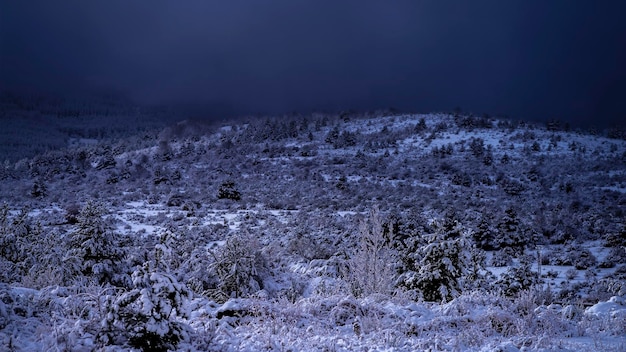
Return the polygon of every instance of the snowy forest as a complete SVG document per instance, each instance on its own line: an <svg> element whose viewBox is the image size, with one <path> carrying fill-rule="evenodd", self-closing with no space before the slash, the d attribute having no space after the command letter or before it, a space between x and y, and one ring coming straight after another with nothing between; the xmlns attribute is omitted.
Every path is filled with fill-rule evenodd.
<svg viewBox="0 0 626 352"><path fill-rule="evenodd" d="M0 106L0 351L19 351L611 351L626 351L626 134L620 130L579 130L557 121L533 123L464 112L410 114L389 111L293 114L282 116L248 116L209 122L189 119L168 108L140 108L114 95L87 102L1 94Z"/></svg>

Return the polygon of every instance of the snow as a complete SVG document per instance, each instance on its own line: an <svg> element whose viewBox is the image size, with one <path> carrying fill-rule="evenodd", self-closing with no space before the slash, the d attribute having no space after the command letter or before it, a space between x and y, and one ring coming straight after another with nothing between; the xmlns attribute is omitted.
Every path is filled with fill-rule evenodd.
<svg viewBox="0 0 626 352"><path fill-rule="evenodd" d="M590 307L585 310L585 314L589 314L594 315L600 317L609 317L613 318L619 316L626 318L626 297L614 296L605 302L600 302Z"/></svg>

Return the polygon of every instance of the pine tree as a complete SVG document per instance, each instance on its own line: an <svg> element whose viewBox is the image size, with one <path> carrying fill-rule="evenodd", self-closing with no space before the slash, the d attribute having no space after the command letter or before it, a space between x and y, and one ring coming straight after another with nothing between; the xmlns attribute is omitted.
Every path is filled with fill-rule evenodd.
<svg viewBox="0 0 626 352"><path fill-rule="evenodd" d="M11 217L8 204L0 205L0 261L6 270L0 276L7 281L16 281L21 277L23 280L23 275L29 275L38 276L37 271L42 267L42 263L46 263L46 269L51 270L58 267L57 263L51 266L47 264L49 257L54 256L56 247L51 248L50 243L50 238L42 234L43 231L40 223L34 221L29 214L29 209L26 207L22 208L19 213Z"/></svg>
<svg viewBox="0 0 626 352"><path fill-rule="evenodd" d="M441 222L436 222L432 225L435 229L434 233L425 236L426 242L416 253L416 266L401 276L401 285L411 290L416 290L425 301L448 301L461 294L461 279L466 275L471 264L468 250L470 246L467 236L467 232L458 221L448 218Z"/></svg>
<svg viewBox="0 0 626 352"><path fill-rule="evenodd" d="M523 290L526 290L539 283L538 274L531 269L531 263L528 261L522 261L519 266L512 266L507 269L507 271L501 274L499 279L495 282L495 286L499 288L504 295L511 297Z"/></svg>
<svg viewBox="0 0 626 352"><path fill-rule="evenodd" d="M180 264L180 258L176 252L176 249L180 241L177 235L170 230L166 230L157 234L156 238L158 242L154 245L155 264L158 269L168 272L177 269Z"/></svg>
<svg viewBox="0 0 626 352"><path fill-rule="evenodd" d="M110 302L107 313L101 324L102 328L98 338L101 344L107 345L116 344L126 344L144 351L162 351L175 350L180 342L188 340L191 329L188 325L181 321L180 318L189 318L189 313L186 307L193 294L185 285L180 283L171 275L158 271L151 262L146 262L132 274L132 289L117 296Z"/></svg>
<svg viewBox="0 0 626 352"><path fill-rule="evenodd" d="M230 199L235 201L239 201L241 198L241 194L237 189L235 183L231 181L226 181L221 184L218 191L218 198L221 199Z"/></svg>
<svg viewBox="0 0 626 352"><path fill-rule="evenodd" d="M492 218L488 215L483 217L475 230L472 235L474 241L477 247L486 250L491 250L498 249L500 244L496 241L496 237L495 232L491 224Z"/></svg>
<svg viewBox="0 0 626 352"><path fill-rule="evenodd" d="M486 262L486 255L484 251L473 246L469 251L469 265L467 273L463 279L463 288L467 290L489 290L491 286L491 282L495 280L495 276L489 271L485 270Z"/></svg>
<svg viewBox="0 0 626 352"><path fill-rule="evenodd" d="M0 256L14 264L21 261L20 251L18 245L18 237L15 233L13 224L14 220L10 218L9 206L5 203L0 208Z"/></svg>
<svg viewBox="0 0 626 352"><path fill-rule="evenodd" d="M71 235L68 251L65 260L73 265L76 271L84 275L93 277L101 284L107 283L124 286L128 283L125 259L126 255L122 236L112 230L106 223L103 217L106 210L103 205L89 201L81 210L77 218L77 229Z"/></svg>
<svg viewBox="0 0 626 352"><path fill-rule="evenodd" d="M334 145L334 144L338 139L340 135L340 130L339 125L336 125L335 127L328 132L325 138L325 141L326 143Z"/></svg>
<svg viewBox="0 0 626 352"><path fill-rule="evenodd" d="M499 247L512 247L516 248L525 246L527 242L531 240L530 238L525 238L526 235L525 230L520 223L519 219L516 212L513 208L508 208L503 216L497 226L498 231Z"/></svg>

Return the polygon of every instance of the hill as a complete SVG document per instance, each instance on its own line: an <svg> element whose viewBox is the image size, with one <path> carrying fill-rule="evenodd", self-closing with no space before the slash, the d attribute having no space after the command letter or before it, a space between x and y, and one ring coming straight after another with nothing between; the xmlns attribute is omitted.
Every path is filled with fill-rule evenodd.
<svg viewBox="0 0 626 352"><path fill-rule="evenodd" d="M0 197L6 204L0 215L0 283L0 344L19 350L51 348L90 349L108 346L144 348L189 348L201 350L506 350L597 349L618 350L626 345L626 289L626 140L495 118L444 114L347 113L240 119L210 125L186 120L156 132L97 139L44 151L31 158L5 162L0 172Z"/></svg>

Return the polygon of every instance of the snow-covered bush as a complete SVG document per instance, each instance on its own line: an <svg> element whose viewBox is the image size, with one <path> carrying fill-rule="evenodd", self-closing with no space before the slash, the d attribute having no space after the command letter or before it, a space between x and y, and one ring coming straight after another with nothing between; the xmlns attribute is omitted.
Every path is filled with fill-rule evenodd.
<svg viewBox="0 0 626 352"><path fill-rule="evenodd" d="M514 250L511 248L503 248L503 249L493 252L490 262L490 265L496 267L501 267L510 266L513 262L513 258Z"/></svg>
<svg viewBox="0 0 626 352"><path fill-rule="evenodd" d="M18 310L14 308L14 304L16 300L13 296L11 291L10 286L4 283L0 283L0 331L6 327L15 319L11 316Z"/></svg>
<svg viewBox="0 0 626 352"><path fill-rule="evenodd" d="M611 268L615 267L619 263L626 263L626 247L614 247L609 249L609 252L602 262L597 265L601 268Z"/></svg>
<svg viewBox="0 0 626 352"><path fill-rule="evenodd" d="M53 330L42 339L43 350L94 350L96 346L96 337L101 330L101 323L112 295L115 294L116 288L112 287L103 288L99 286L82 286L76 285L71 287L51 286L39 291L39 301L49 302L49 312L52 316Z"/></svg>
<svg viewBox="0 0 626 352"><path fill-rule="evenodd" d="M323 259L327 259L331 257L335 248L327 241L322 241L318 238L306 233L298 232L290 239L287 247L289 251L302 257L307 260Z"/></svg>
<svg viewBox="0 0 626 352"><path fill-rule="evenodd" d="M583 318L579 324L586 335L596 338L607 336L626 336L626 298L623 296L613 296L605 301L601 301L585 310Z"/></svg>
<svg viewBox="0 0 626 352"><path fill-rule="evenodd" d="M215 274L211 273L211 257L205 248L199 247L200 248L195 248L186 256L179 269L179 270L183 275L183 281L195 294L204 295L209 289L217 287L218 279Z"/></svg>
<svg viewBox="0 0 626 352"><path fill-rule="evenodd" d="M69 276L64 274L65 268L61 263L63 247L58 245L59 234L55 231L44 231L39 221L33 221L28 209L24 208L14 216L10 216L8 205L3 205L0 209L0 265L3 269L0 273L0 282L19 282L24 286L32 288L40 288L50 285L63 283Z"/></svg>
<svg viewBox="0 0 626 352"><path fill-rule="evenodd" d="M21 276L20 271L17 265L26 258L23 257L24 249L20 248L20 241L18 241L18 237L12 229L12 220L9 216L9 206L5 203L0 208L0 281L8 283L8 282L19 281Z"/></svg>
<svg viewBox="0 0 626 352"><path fill-rule="evenodd" d="M15 264L0 255L0 282L7 283L19 282L21 278L18 268Z"/></svg>
<svg viewBox="0 0 626 352"><path fill-rule="evenodd" d="M479 346L484 344L486 339L494 335L507 336L514 334L517 323L517 317L513 311L511 302L499 295L474 291L463 294L451 301L440 306L434 307L437 314L430 321L426 321L423 328L430 335L455 334L455 338L449 340L450 344L455 343L464 346Z"/></svg>
<svg viewBox="0 0 626 352"><path fill-rule="evenodd" d="M512 304L512 310L516 313L522 316L527 317L532 316L536 308L541 305L549 304L551 300L544 291L537 287L533 287L529 289L521 290L515 294L514 298L511 300Z"/></svg>
<svg viewBox="0 0 626 352"><path fill-rule="evenodd" d="M620 265L613 273L598 281L594 281L591 287L590 297L592 301L596 301L605 300L612 296L622 296L626 295L626 265Z"/></svg>
<svg viewBox="0 0 626 352"><path fill-rule="evenodd" d="M604 235L604 245L607 247L622 247L626 246L626 223L622 225L622 229L618 232L618 231L613 232L609 232Z"/></svg>
<svg viewBox="0 0 626 352"><path fill-rule="evenodd" d="M234 235L228 239L224 245L217 250L208 252L213 256L214 263L211 263L211 271L218 277L219 281L217 288L221 293L227 297L241 297L258 291L263 288L263 279L261 275L266 268L265 260L260 251L260 245L253 237L247 234L240 233Z"/></svg>
<svg viewBox="0 0 626 352"><path fill-rule="evenodd" d="M507 178L500 181L500 185L503 190L507 195L512 196L518 196L522 194L526 189L526 187L519 181L515 179L511 178Z"/></svg>
<svg viewBox="0 0 626 352"><path fill-rule="evenodd" d="M577 245L572 245L565 247L560 247L552 251L547 256L549 265L569 266L573 266L580 270L587 269L596 265L597 260L593 254L589 250Z"/></svg>
<svg viewBox="0 0 626 352"><path fill-rule="evenodd" d="M330 318L331 322L337 326L342 326L350 324L354 322L359 318L364 316L364 308L359 301L351 297L347 297L337 303L330 311Z"/></svg>
<svg viewBox="0 0 626 352"><path fill-rule="evenodd" d="M530 263L522 263L518 266L513 266L508 268L505 272L501 274L499 279L495 283L495 284L505 296L512 297L519 292L523 290L527 290L539 282L538 274L536 272L532 271Z"/></svg>
<svg viewBox="0 0 626 352"><path fill-rule="evenodd" d="M154 247L154 255L156 267L167 272L177 269L180 264L180 260L181 260L176 251L181 246L179 237L170 230L166 230L157 234L156 237L157 242Z"/></svg>
<svg viewBox="0 0 626 352"><path fill-rule="evenodd" d="M99 343L106 345L127 345L147 351L164 351L176 349L180 342L189 341L191 329L182 319L189 319L188 304L192 297L191 291L183 284L179 283L172 275L154 270L156 269L148 262L132 273L132 289L111 298L104 318L102 322L102 329L98 336Z"/></svg>
<svg viewBox="0 0 626 352"><path fill-rule="evenodd" d="M566 279L572 281L570 280L574 280L578 275L578 271L572 268L570 268L566 270L564 274L565 274Z"/></svg>
<svg viewBox="0 0 626 352"><path fill-rule="evenodd" d="M33 245L32 240L40 234L40 228L33 223L29 216L29 208L22 208L17 215L11 216L9 206L5 203L0 208L0 256L12 263L17 264L25 261L29 259L30 247Z"/></svg>
<svg viewBox="0 0 626 352"><path fill-rule="evenodd" d="M576 269L581 270L587 269L596 265L597 260L593 254L588 249L582 248L577 248L574 255L573 262Z"/></svg>

